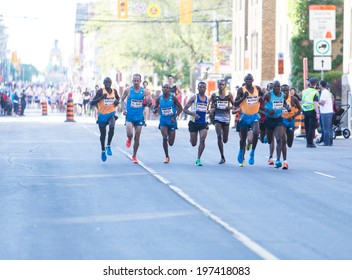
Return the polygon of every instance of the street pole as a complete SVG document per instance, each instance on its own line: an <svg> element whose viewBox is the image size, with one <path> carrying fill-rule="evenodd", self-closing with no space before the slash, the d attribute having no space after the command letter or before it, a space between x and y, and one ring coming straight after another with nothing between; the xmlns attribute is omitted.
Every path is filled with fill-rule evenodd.
<svg viewBox="0 0 352 280"><path fill-rule="evenodd" d="M216 34L216 42L219 42L219 23L218 19L215 20L216 26L215 24L216 30L215 29Z"/></svg>
<svg viewBox="0 0 352 280"><path fill-rule="evenodd" d="M307 81L306 81L308 77L308 60L305 56L305 58L303 58L303 84L305 90L307 87Z"/></svg>

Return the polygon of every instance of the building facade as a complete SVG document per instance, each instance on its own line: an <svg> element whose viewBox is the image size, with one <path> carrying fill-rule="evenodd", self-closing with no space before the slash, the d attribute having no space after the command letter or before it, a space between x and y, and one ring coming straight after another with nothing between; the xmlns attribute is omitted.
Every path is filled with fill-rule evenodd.
<svg viewBox="0 0 352 280"><path fill-rule="evenodd" d="M351 88L352 82L352 41L351 43L352 37L352 1L346 0L344 2L344 31L343 29L344 34L343 39L344 37L343 44L343 68L342 85L341 104L347 104L351 105L352 97L352 92ZM344 121L348 124L350 130L352 126L352 109L350 108L348 112Z"/></svg>
<svg viewBox="0 0 352 280"><path fill-rule="evenodd" d="M291 65L290 60L290 41L292 30L288 15L288 1L272 0L235 0L233 4L233 36L232 40L233 50L233 66L232 79L239 84L241 84L245 75L249 73L253 74L256 84L264 87L269 81L278 80L284 83L289 83Z"/></svg>

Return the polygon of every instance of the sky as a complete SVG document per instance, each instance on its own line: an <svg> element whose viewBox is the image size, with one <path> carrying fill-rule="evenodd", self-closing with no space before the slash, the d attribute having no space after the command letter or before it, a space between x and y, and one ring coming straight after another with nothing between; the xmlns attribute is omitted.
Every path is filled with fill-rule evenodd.
<svg viewBox="0 0 352 280"><path fill-rule="evenodd" d="M87 1L67 0L0 0L0 14L5 24L8 37L7 50L7 54L10 59L12 51L17 51L17 56L21 59L21 63L28 64L33 64L37 69L41 71L45 69L49 61L51 49L54 47L54 43L57 38L58 42L58 47L61 51L64 66L67 66L69 60L72 56L74 52L74 35L76 4L78 2L83 3Z"/></svg>

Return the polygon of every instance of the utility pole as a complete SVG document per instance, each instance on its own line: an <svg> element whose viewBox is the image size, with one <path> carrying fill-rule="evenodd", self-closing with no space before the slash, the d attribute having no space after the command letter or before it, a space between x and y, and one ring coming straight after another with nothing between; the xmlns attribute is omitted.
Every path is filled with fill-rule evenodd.
<svg viewBox="0 0 352 280"><path fill-rule="evenodd" d="M216 42L219 42L219 22L217 18L215 21L215 26L216 38Z"/></svg>

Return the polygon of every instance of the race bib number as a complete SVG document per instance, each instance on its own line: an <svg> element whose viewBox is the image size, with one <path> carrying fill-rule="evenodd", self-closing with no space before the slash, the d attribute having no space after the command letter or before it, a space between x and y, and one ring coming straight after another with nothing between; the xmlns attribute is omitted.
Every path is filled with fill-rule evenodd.
<svg viewBox="0 0 352 280"><path fill-rule="evenodd" d="M105 99L104 100L104 104L105 106L109 106L114 105L114 100L116 99L112 98L107 98Z"/></svg>
<svg viewBox="0 0 352 280"><path fill-rule="evenodd" d="M168 116L173 115L173 112L171 107L166 107L168 108L161 108L161 112L163 116Z"/></svg>
<svg viewBox="0 0 352 280"><path fill-rule="evenodd" d="M275 110L279 110L283 108L284 101L282 100L277 100L273 101L273 109Z"/></svg>
<svg viewBox="0 0 352 280"><path fill-rule="evenodd" d="M256 105L258 102L258 96L248 96L246 100L247 100L247 104L250 105Z"/></svg>
<svg viewBox="0 0 352 280"><path fill-rule="evenodd" d="M224 110L227 109L228 103L228 101L219 101L221 100L217 101L217 108L220 109Z"/></svg>
<svg viewBox="0 0 352 280"><path fill-rule="evenodd" d="M203 103L197 103L196 111L205 112L207 111L207 104Z"/></svg>
<svg viewBox="0 0 352 280"><path fill-rule="evenodd" d="M131 102L131 107L134 108L142 108L143 102L143 100L136 100L132 99Z"/></svg>

